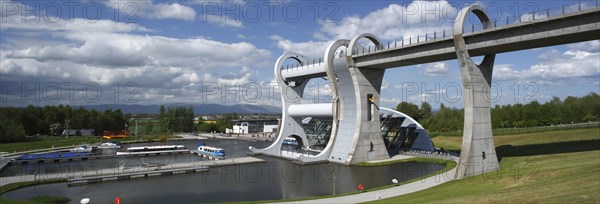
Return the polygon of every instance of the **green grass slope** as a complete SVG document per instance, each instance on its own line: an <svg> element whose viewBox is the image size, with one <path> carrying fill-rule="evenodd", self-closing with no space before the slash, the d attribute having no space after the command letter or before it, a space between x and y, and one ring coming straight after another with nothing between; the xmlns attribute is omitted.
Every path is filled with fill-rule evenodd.
<svg viewBox="0 0 600 204"><path fill-rule="evenodd" d="M571 130L495 137L496 146L500 161L501 170L446 183L423 191L378 201L375 203L600 203L600 129L587 129L583 130ZM439 141L444 141L445 148L460 147L460 140L451 140L435 137Z"/></svg>

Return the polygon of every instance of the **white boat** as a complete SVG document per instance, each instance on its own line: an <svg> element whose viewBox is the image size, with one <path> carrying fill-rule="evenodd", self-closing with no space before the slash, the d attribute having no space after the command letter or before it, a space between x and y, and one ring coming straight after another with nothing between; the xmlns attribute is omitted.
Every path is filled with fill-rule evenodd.
<svg viewBox="0 0 600 204"><path fill-rule="evenodd" d="M103 142L97 147L100 149L118 149L122 147L120 143L118 142Z"/></svg>
<svg viewBox="0 0 600 204"><path fill-rule="evenodd" d="M90 202L90 198L84 198L80 200L80 204L89 204Z"/></svg>
<svg viewBox="0 0 600 204"><path fill-rule="evenodd" d="M81 146L68 150L71 152L85 152L87 153L92 152L92 147L88 145L81 145Z"/></svg>
<svg viewBox="0 0 600 204"><path fill-rule="evenodd" d="M225 157L225 151L221 148L214 147L202 145L198 147L198 152L201 153L210 155L220 157Z"/></svg>
<svg viewBox="0 0 600 204"><path fill-rule="evenodd" d="M187 151L187 149L182 145L158 145L156 146L149 146L131 147L127 148L127 152L118 152L115 154L120 155L143 154L152 153L162 153L178 151Z"/></svg>

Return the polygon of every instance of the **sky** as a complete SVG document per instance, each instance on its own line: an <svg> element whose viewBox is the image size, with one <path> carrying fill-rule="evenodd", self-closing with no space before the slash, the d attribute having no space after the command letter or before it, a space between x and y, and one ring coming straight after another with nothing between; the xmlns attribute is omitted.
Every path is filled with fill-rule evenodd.
<svg viewBox="0 0 600 204"><path fill-rule="evenodd" d="M62 1L26 1L0 0L0 94L1 106L51 105L130 104L209 103L232 105L245 104L281 106L279 88L274 81L274 65L278 57L287 52L294 52L316 59L321 58L329 44L338 39L350 39L362 33L372 33L385 43L436 33L452 29L456 13L465 6L478 4L484 7L492 19L502 25L556 14L564 8L567 12L596 7L597 1L550 1L525 2L521 1L369 1L365 0L337 1L253 1L239 0L207 1L189 0L167 1L150 0ZM592 92L600 93L600 42L596 40L586 42L497 54L493 74L491 103L495 105L548 101L553 97L582 96ZM405 101L417 104L426 101L436 109L443 102L445 106L463 108L460 72L456 60L445 61L386 70L382 87L380 102L383 107L394 107L400 102ZM304 101L327 102L331 99L326 80L314 79L308 82Z"/></svg>

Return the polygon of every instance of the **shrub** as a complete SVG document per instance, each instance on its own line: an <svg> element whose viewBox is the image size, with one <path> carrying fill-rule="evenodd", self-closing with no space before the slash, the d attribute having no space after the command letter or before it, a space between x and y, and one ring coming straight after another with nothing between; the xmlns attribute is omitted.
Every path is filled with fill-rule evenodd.
<svg viewBox="0 0 600 204"><path fill-rule="evenodd" d="M164 142L168 140L169 136L165 135L161 136L160 136L159 140L162 142Z"/></svg>
<svg viewBox="0 0 600 204"><path fill-rule="evenodd" d="M70 202L70 199L66 197L60 196L53 196L47 195L43 195L41 196L36 196L31 198L30 201L37 203L54 204L64 204Z"/></svg>

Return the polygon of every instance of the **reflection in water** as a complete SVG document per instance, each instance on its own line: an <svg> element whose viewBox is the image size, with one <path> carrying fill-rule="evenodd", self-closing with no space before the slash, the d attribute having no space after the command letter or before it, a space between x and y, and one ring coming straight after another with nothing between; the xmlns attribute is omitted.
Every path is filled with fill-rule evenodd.
<svg viewBox="0 0 600 204"><path fill-rule="evenodd" d="M36 195L60 195L69 197L74 204L84 197L91 198L92 203L112 203L115 197L120 197L126 203L192 203L223 202L297 198L332 194L334 183L336 194L356 191L358 184L362 183L367 189L391 184L392 179L404 181L416 178L442 169L444 165L409 162L377 167L369 167L345 166L330 164L298 165L286 160L260 156L268 162L262 163L213 167L207 172L191 174L183 174L135 179L126 181L112 182L69 187L64 183L43 185L25 188L6 193L3 197L14 199L27 199ZM236 142L236 145L228 145L227 148L236 148L240 151L248 146L248 142Z"/></svg>

